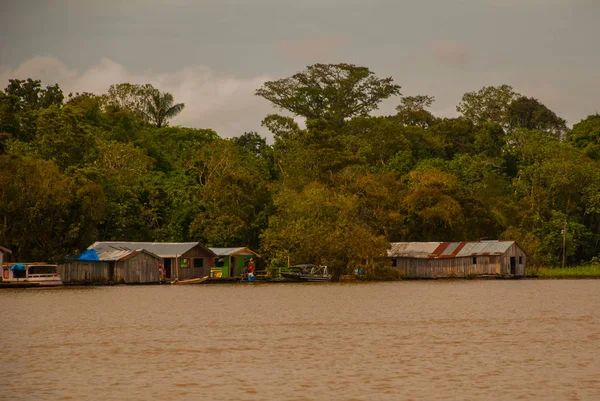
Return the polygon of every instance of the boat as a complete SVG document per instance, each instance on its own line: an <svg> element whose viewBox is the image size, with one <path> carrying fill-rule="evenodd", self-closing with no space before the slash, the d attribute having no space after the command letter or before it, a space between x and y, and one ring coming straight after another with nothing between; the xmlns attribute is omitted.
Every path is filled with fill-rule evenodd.
<svg viewBox="0 0 600 401"><path fill-rule="evenodd" d="M287 271L281 271L280 275L288 281L303 282L330 282L332 276L328 272L327 266L323 266L312 264L301 264L290 267Z"/></svg>
<svg viewBox="0 0 600 401"><path fill-rule="evenodd" d="M194 284L199 284L204 282L208 280L209 276L203 276L205 277L185 280L180 280L182 281L177 280L171 281L171 284L175 285Z"/></svg>
<svg viewBox="0 0 600 401"><path fill-rule="evenodd" d="M5 264L2 268L2 276L0 280L0 287L54 287L63 285L62 279L57 271L57 265L42 263L16 263L12 264Z"/></svg>

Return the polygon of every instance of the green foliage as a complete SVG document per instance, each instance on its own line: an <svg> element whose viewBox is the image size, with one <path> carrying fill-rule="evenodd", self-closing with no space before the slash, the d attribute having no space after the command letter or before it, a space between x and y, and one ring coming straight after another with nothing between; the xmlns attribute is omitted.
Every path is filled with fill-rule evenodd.
<svg viewBox="0 0 600 401"><path fill-rule="evenodd" d="M12 156L0 156L0 243L8 244L20 260L37 261L56 261L73 252L84 248L97 238L97 225L103 217L104 212L103 193L102 188L97 184L80 180L76 180L61 173L54 163L35 159Z"/></svg>
<svg viewBox="0 0 600 401"><path fill-rule="evenodd" d="M490 123L495 123L508 128L509 120L508 109L510 105L519 95L515 93L512 87L508 85L502 85L497 87L484 87L478 91L469 92L464 94L461 101L456 109L467 119L477 124Z"/></svg>
<svg viewBox="0 0 600 401"><path fill-rule="evenodd" d="M307 67L305 71L297 73L290 77L273 81L268 81L255 94L268 100L281 109L289 111L296 115L304 117L308 120L317 120L322 119L336 127L340 127L350 118L368 115L372 111L376 109L381 101L399 93L400 87L394 84L392 78L378 78L367 68L344 63L340 64L317 64Z"/></svg>
<svg viewBox="0 0 600 401"><path fill-rule="evenodd" d="M316 64L290 77L265 83L256 93L282 109L306 119L302 127L291 117L273 114L265 117L262 124L273 134L273 145L253 131L225 141L210 129L167 127L168 120L183 109L171 96L149 85L120 84L111 86L107 94L71 93L66 102L58 85L42 87L40 80L11 80L0 96L0 244L13 249L19 260L59 260L99 240L201 241L211 246L251 246L274 265L307 262L329 265L336 277L361 266L369 279L397 279L399 273L381 260L390 241L437 241L498 239L517 240L530 255L529 266L559 265L562 259L562 242L565 237L567 262L576 265L600 255L600 116L594 114L567 130L562 119L537 100L516 94L510 86L488 87L466 94L457 108L462 117L438 119L429 110L434 97L424 95L403 97L395 115L376 117L369 115L384 99L400 93L391 78L378 78L368 68L345 64Z"/></svg>
<svg viewBox="0 0 600 401"><path fill-rule="evenodd" d="M567 131L566 125L566 121L558 116L544 105L540 103L537 99L521 96L510 103L508 107L508 121L511 129L516 129L520 128L545 131L557 137L562 138L564 133Z"/></svg>
<svg viewBox="0 0 600 401"><path fill-rule="evenodd" d="M345 269L353 270L357 267L365 265L375 255L384 255L388 245L384 237L375 235L366 223L360 221L359 214L360 210L358 197L354 195L347 195L318 184L308 185L301 193L288 189L282 189L275 197L276 213L269 219L269 226L262 234L262 248L269 257L269 261L275 265L286 263L288 256L293 264L311 262L328 266L334 277L338 278Z"/></svg>

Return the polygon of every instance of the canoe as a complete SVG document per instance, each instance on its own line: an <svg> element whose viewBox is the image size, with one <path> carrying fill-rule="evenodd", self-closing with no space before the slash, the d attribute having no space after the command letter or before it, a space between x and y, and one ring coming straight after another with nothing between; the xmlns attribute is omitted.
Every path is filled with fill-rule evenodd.
<svg viewBox="0 0 600 401"><path fill-rule="evenodd" d="M178 280L173 281L170 283L174 285L193 284L197 284L205 282L207 279L208 281L208 276L203 276L205 277L185 280L180 281Z"/></svg>

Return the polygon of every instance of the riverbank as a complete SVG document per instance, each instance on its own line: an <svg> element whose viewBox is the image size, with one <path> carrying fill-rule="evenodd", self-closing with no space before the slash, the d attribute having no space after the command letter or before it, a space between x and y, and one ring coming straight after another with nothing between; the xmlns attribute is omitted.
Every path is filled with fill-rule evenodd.
<svg viewBox="0 0 600 401"><path fill-rule="evenodd" d="M575 278L600 278L600 264L590 264L592 265L577 266L561 268L550 268L546 267L538 268L533 268L527 272L527 277L537 278L552 279Z"/></svg>

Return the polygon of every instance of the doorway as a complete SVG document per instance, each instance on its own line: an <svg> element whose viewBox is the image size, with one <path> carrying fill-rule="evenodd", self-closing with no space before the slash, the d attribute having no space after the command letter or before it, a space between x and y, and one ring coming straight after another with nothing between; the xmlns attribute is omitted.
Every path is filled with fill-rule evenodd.
<svg viewBox="0 0 600 401"><path fill-rule="evenodd" d="M512 256L510 258L510 274L515 275L516 273L516 257Z"/></svg>
<svg viewBox="0 0 600 401"><path fill-rule="evenodd" d="M165 278L171 278L172 263L172 259L168 258L164 259Z"/></svg>
<svg viewBox="0 0 600 401"><path fill-rule="evenodd" d="M115 274L115 262L109 262L108 273L108 281L110 282L114 282Z"/></svg>
<svg viewBox="0 0 600 401"><path fill-rule="evenodd" d="M236 257L231 256L230 259L230 277L235 277L237 274L236 262L237 263Z"/></svg>

